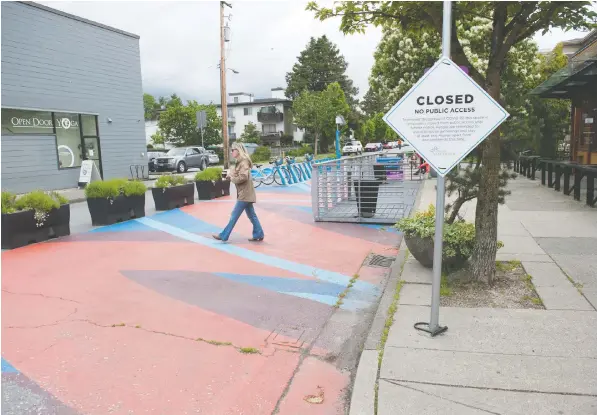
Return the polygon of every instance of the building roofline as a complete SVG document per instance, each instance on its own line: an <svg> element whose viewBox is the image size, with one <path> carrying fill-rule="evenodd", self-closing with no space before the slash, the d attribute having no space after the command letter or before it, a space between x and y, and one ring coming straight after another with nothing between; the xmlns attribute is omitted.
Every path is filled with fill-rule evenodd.
<svg viewBox="0 0 597 415"><path fill-rule="evenodd" d="M284 91L284 88L282 87L274 87L276 88L271 88L271 91Z"/></svg>
<svg viewBox="0 0 597 415"><path fill-rule="evenodd" d="M132 33L128 32L109 26L90 20L71 14L37 3L29 1L19 1L18 3L49 12L58 15L75 20L91 25L136 39L140 39L140 36Z"/></svg>
<svg viewBox="0 0 597 415"><path fill-rule="evenodd" d="M230 96L243 95L253 96L252 95L251 93L241 92L233 92L235 93L231 93L227 94Z"/></svg>
<svg viewBox="0 0 597 415"><path fill-rule="evenodd" d="M274 104L279 103L288 104L292 103L292 100L286 99L274 98L269 99L261 99L257 101L246 102L232 103L227 103L227 107L249 106L253 105L257 106L261 106L269 104ZM221 108L221 104L217 104L215 108Z"/></svg>

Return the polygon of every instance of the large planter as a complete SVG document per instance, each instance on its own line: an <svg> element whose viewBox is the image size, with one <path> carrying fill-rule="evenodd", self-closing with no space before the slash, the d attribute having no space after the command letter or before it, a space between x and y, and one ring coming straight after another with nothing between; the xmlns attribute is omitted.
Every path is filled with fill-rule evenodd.
<svg viewBox="0 0 597 415"><path fill-rule="evenodd" d="M42 242L54 238L70 235L70 205L66 204L57 209L51 210L41 225L39 226L34 216L35 212L30 210L1 215L1 245L2 249L12 249L24 246L31 243Z"/></svg>
<svg viewBox="0 0 597 415"><path fill-rule="evenodd" d="M194 186L192 182L187 184L163 188L153 188L152 193L156 210L160 211L173 209L182 207L186 205L194 204Z"/></svg>
<svg viewBox="0 0 597 415"><path fill-rule="evenodd" d="M145 216L145 194L138 196L119 196L113 199L103 198L95 198L87 199L88 206L92 221L92 226L109 225L125 221L136 218L140 218Z"/></svg>
<svg viewBox="0 0 597 415"><path fill-rule="evenodd" d="M228 180L221 180L222 192L222 196L229 196L230 194L230 181Z"/></svg>
<svg viewBox="0 0 597 415"><path fill-rule="evenodd" d="M427 268L433 268L434 240L432 237L423 238L414 235L412 236L404 235L405 242L409 251L420 264ZM459 256L450 258L442 257L442 268L447 270L461 268L469 258L466 257Z"/></svg>
<svg viewBox="0 0 597 415"><path fill-rule="evenodd" d="M358 180L354 182L357 203L358 215L364 218L373 218L376 212L377 203L380 181L381 180Z"/></svg>
<svg viewBox="0 0 597 415"><path fill-rule="evenodd" d="M215 182L209 181L195 181L198 194L198 200L213 200L216 196L216 189Z"/></svg>

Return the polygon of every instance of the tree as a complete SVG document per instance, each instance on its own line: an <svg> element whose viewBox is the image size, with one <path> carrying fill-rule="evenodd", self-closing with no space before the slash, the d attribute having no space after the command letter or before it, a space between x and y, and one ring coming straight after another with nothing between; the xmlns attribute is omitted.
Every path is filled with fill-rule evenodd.
<svg viewBox="0 0 597 415"><path fill-rule="evenodd" d="M143 94L144 112L144 116L145 120L150 120L155 119L155 112L158 105L155 99L151 94L145 93Z"/></svg>
<svg viewBox="0 0 597 415"><path fill-rule="evenodd" d="M165 140L163 136L160 132L161 131L158 131L152 135L150 137L153 144L157 146L157 145L161 145L162 147L165 143Z"/></svg>
<svg viewBox="0 0 597 415"><path fill-rule="evenodd" d="M205 146L222 143L221 132L221 119L217 114L215 105L201 105L194 101L188 101L186 106L174 93L166 105L166 110L160 114L158 125L159 130L165 141L178 145L201 145L201 133L197 127L196 114L198 111L205 110L207 114L207 126L203 132L203 138Z"/></svg>
<svg viewBox="0 0 597 415"><path fill-rule="evenodd" d="M479 2L463 1L453 4L451 43L451 55L456 64L469 67L470 76L496 100L501 101L502 75L507 63L507 56L515 46L530 38L538 31L545 33L552 27L577 30L590 28L597 19L597 13L591 10L591 2ZM400 25L401 29L413 33L424 30L432 30L439 35L442 29L442 2L381 2L360 1L340 3L332 8L320 8L312 1L306 8L316 12L316 17L323 20L336 16L342 16L340 28L345 33L363 32L369 23L378 26ZM481 146L482 163L480 174L475 226L476 230L475 245L472 260L472 273L477 280L492 283L495 273L495 261L497 249L497 217L498 211L501 149L500 130L496 129ZM481 72L467 54L458 32L479 30L476 18L490 24L487 61L476 63L486 68L485 73ZM479 45L488 44L484 41Z"/></svg>
<svg viewBox="0 0 597 415"><path fill-rule="evenodd" d="M314 153L317 155L320 146L323 151L327 151L328 145L327 139L334 136L336 127L335 123L335 119L337 115L347 116L350 110L343 91L338 83L332 83L323 92L317 92L303 91L295 101L293 105L293 110L295 122L299 127L308 129L314 135Z"/></svg>
<svg viewBox="0 0 597 415"><path fill-rule="evenodd" d="M261 144L261 135L255 123L250 122L244 126L244 130L240 137L240 141L244 143L248 143Z"/></svg>
<svg viewBox="0 0 597 415"><path fill-rule="evenodd" d="M338 83L345 94L346 99L351 105L356 102L355 98L359 89L353 86L353 82L346 74L346 70L348 65L345 59L340 53L337 47L325 35L316 39L312 37L305 49L301 52L297 63L293 66L292 71L286 74L287 87L285 92L287 97L294 100L304 91L318 92L322 92L332 83Z"/></svg>
<svg viewBox="0 0 597 415"><path fill-rule="evenodd" d="M385 122L382 118L385 114L380 112L371 117L364 123L363 128L363 132L364 136L363 141L365 143L374 142L389 141L393 141L397 140L398 136Z"/></svg>

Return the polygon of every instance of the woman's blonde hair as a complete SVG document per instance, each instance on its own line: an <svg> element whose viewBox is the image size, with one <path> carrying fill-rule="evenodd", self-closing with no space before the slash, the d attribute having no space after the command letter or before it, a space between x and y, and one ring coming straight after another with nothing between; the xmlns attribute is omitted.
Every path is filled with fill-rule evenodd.
<svg viewBox="0 0 597 415"><path fill-rule="evenodd" d="M239 142L236 142L231 145L232 150L236 150L240 153L239 154L237 161L237 165L243 160L247 160L249 163L249 167L252 167L252 162L251 158L243 144Z"/></svg>

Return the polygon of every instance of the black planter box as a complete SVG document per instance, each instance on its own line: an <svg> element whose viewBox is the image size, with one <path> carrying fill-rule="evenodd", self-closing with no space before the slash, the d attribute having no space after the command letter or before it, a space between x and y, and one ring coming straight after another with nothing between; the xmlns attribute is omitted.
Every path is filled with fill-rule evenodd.
<svg viewBox="0 0 597 415"><path fill-rule="evenodd" d="M209 181L195 181L196 185L198 194L198 200L213 200L216 196L216 187L214 182Z"/></svg>
<svg viewBox="0 0 597 415"><path fill-rule="evenodd" d="M229 196L230 194L230 181L228 180L223 180L221 181L222 191L222 196Z"/></svg>
<svg viewBox="0 0 597 415"><path fill-rule="evenodd" d="M382 180L362 180L354 182L355 190L357 200L358 216L365 218L370 218L374 217L376 211L379 188Z"/></svg>
<svg viewBox="0 0 597 415"><path fill-rule="evenodd" d="M164 188L153 188L152 193L156 210L160 211L178 208L188 205L194 204L194 186L192 182L187 184Z"/></svg>
<svg viewBox="0 0 597 415"><path fill-rule="evenodd" d="M409 251L418 262L426 268L433 268L434 244L434 238L430 237L422 238L413 234L412 236L405 236L404 240ZM447 258L442 255L442 269L445 271L449 271L461 268L465 264L468 259L468 257L458 256Z"/></svg>
<svg viewBox="0 0 597 415"><path fill-rule="evenodd" d="M49 212L48 215L41 226L37 226L33 210L15 212L15 213L1 215L1 245L2 249L12 249L25 246L31 243L42 242L54 238L70 235L70 205L66 204Z"/></svg>
<svg viewBox="0 0 597 415"><path fill-rule="evenodd" d="M99 198L87 199L88 206L92 221L92 226L108 225L136 218L140 218L145 216L145 193L141 196L119 196L113 199Z"/></svg>

